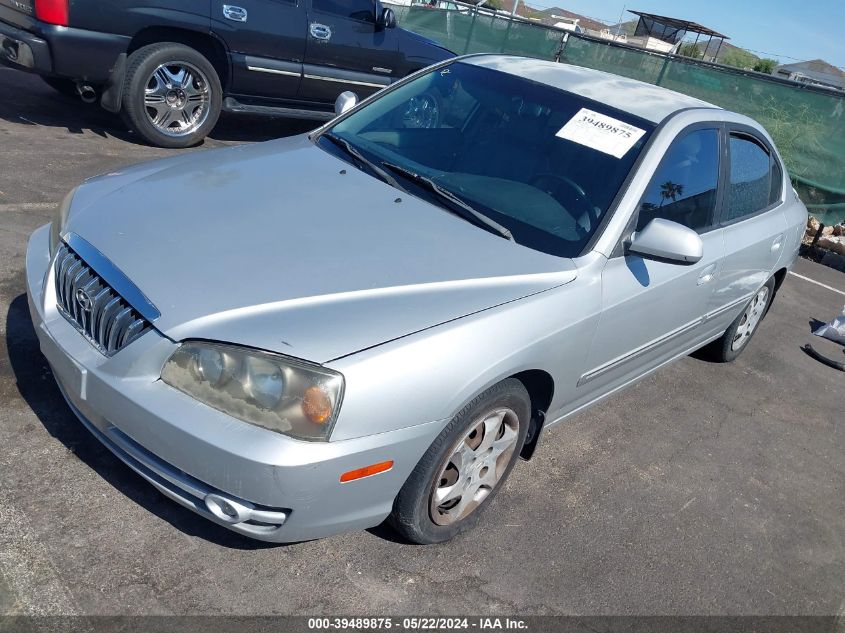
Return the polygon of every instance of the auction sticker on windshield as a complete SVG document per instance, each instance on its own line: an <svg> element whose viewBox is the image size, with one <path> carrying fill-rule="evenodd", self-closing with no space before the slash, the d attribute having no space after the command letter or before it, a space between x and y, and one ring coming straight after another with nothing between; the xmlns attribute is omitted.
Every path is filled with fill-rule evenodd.
<svg viewBox="0 0 845 633"><path fill-rule="evenodd" d="M583 108L557 132L556 136L591 148L613 156L621 159L627 152L643 135L645 131L624 122L588 109Z"/></svg>

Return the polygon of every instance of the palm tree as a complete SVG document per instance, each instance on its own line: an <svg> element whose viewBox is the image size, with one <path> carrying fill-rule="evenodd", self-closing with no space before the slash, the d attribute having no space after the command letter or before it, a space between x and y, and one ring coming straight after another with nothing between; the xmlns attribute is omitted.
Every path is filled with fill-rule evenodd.
<svg viewBox="0 0 845 633"><path fill-rule="evenodd" d="M660 185L661 202L659 207L662 207L664 202L671 199L674 203L683 193L683 185L674 183L668 181Z"/></svg>

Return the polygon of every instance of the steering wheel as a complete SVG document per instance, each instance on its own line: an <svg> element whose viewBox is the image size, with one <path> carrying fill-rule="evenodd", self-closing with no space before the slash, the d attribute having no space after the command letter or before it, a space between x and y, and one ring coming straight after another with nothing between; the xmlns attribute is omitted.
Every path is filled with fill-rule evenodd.
<svg viewBox="0 0 845 633"><path fill-rule="evenodd" d="M428 91L420 95L416 95L410 98L406 103L405 109L402 115L402 122L405 128L421 128L428 129L440 127L441 111L441 105L438 97L433 91Z"/></svg>
<svg viewBox="0 0 845 633"><path fill-rule="evenodd" d="M544 180L553 180L566 186L574 195L574 199L580 208L576 210L577 215L573 214L573 218L578 226L580 226L586 231L595 224L597 224L599 219L599 212L582 187L567 177L553 173L541 173L533 176L530 181L531 185L536 186L556 198L552 192L557 188L552 186L551 190L538 185ZM586 213L590 223L590 227L583 227L577 220Z"/></svg>

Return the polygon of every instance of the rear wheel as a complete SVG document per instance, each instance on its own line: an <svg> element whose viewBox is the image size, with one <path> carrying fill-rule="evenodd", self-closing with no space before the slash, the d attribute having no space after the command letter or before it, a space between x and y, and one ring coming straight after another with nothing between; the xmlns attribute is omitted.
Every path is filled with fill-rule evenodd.
<svg viewBox="0 0 845 633"><path fill-rule="evenodd" d="M733 362L747 346L768 310L774 297L775 287L775 281L772 277L765 285L756 292L742 312L735 320L721 338L711 344L710 351L718 362Z"/></svg>
<svg viewBox="0 0 845 633"><path fill-rule="evenodd" d="M507 478L524 443L530 420L530 397L522 383L515 379L507 379L477 397L460 412L441 433L417 465L394 502L391 523L400 534L410 541L423 544L443 542L472 527Z"/></svg>
<svg viewBox="0 0 845 633"><path fill-rule="evenodd" d="M132 129L150 144L170 148L184 148L198 144L215 127L222 105L222 88L217 74L211 63L199 52L181 44L162 43L141 47L129 57L124 87L123 102L124 113Z"/></svg>

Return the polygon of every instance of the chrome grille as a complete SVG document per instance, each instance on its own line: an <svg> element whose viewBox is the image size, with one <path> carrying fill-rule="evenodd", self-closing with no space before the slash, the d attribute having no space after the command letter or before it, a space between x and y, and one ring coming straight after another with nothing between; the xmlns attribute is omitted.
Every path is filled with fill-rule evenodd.
<svg viewBox="0 0 845 633"><path fill-rule="evenodd" d="M67 319L104 355L112 356L152 328L151 324L140 314L72 249L63 241L58 247L54 270L58 310Z"/></svg>

